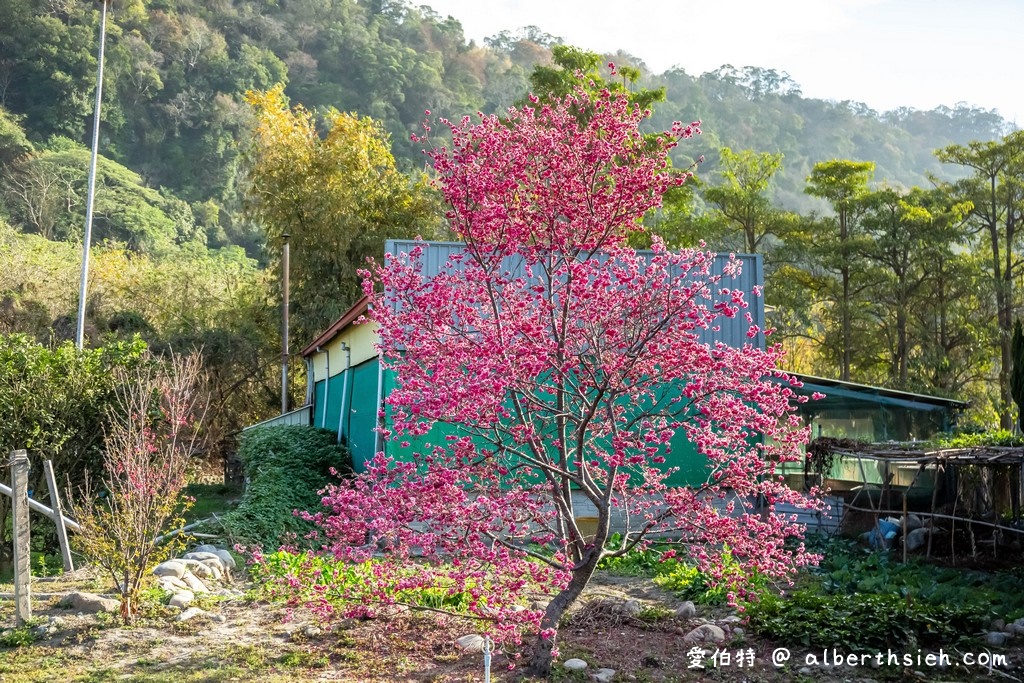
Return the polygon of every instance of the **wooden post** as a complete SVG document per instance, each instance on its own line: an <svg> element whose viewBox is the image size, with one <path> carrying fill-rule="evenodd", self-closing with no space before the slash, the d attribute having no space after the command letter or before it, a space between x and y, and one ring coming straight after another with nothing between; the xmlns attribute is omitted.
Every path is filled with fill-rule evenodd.
<svg viewBox="0 0 1024 683"><path fill-rule="evenodd" d="M29 461L26 450L15 450L10 452L10 464L13 494L12 500L13 524L12 529L13 543L15 603L15 624L19 626L31 619L30 574L30 540L28 495Z"/></svg>
<svg viewBox="0 0 1024 683"><path fill-rule="evenodd" d="M926 558L931 559L932 540L935 530L935 519L940 473L943 477L943 486L945 486L945 465L936 460L933 478L933 488L931 501L929 522L930 524L927 543Z"/></svg>
<svg viewBox="0 0 1024 683"><path fill-rule="evenodd" d="M51 462L48 458L44 463L44 470L52 508L54 514L53 519L56 525L57 534L62 556L64 571L69 572L74 571L74 566L69 544L66 525L65 524L53 467Z"/></svg>
<svg viewBox="0 0 1024 683"><path fill-rule="evenodd" d="M902 540L903 542L902 563L906 565L908 551L907 547L908 507L908 494L913 485L913 481L910 487L908 487L903 491L902 502L902 518L901 522L902 528ZM914 480L916 482L916 475Z"/></svg>

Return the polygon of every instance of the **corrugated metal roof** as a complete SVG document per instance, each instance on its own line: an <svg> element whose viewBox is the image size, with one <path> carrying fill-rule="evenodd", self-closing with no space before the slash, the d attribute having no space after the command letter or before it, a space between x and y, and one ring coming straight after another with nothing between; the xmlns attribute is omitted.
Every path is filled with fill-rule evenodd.
<svg viewBox="0 0 1024 683"><path fill-rule="evenodd" d="M736 258L742 263L741 273L732 279L724 277L721 286L745 291L753 323L763 329L765 325L763 296L752 296L753 287L764 285L762 260L760 255L737 254ZM429 277L439 273L446 268L450 257L463 252L464 244L456 242L417 242L413 240L387 240L385 247L386 253L396 255L409 252L419 244L425 247L421 258L424 276ZM754 344L763 349L765 344L763 334L751 339L746 336L750 325L742 314L734 318L721 317L716 321L720 330L702 330L700 336L702 341L708 343L723 342L730 346L738 348L746 344ZM503 264L504 269L515 275L524 274L522 258L508 256ZM711 268L712 275L722 275L729 260L726 255L718 255ZM653 251L638 251L641 256L653 256ZM720 299L714 297L707 302L710 307Z"/></svg>
<svg viewBox="0 0 1024 683"><path fill-rule="evenodd" d="M966 410L969 406L968 402L953 399L855 383L846 381L824 378L798 373L788 372L789 375L801 381L804 386L798 392L809 395L814 392L821 392L828 397L857 400L878 404L890 405L920 410ZM814 404L802 404L813 408Z"/></svg>

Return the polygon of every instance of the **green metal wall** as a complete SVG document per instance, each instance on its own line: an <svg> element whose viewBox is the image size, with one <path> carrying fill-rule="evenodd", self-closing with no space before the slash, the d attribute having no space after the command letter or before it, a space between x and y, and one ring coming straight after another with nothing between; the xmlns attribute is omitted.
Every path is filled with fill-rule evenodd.
<svg viewBox="0 0 1024 683"><path fill-rule="evenodd" d="M671 443L671 453L666 456L666 464L659 466L662 470L674 467L678 469L665 481L668 486L697 486L706 482L709 474L706 457L698 455L695 445L688 440L682 430L678 430ZM423 450L428 443L430 447L447 444L446 437L461 434L456 427L446 424L436 424L425 436L408 440L409 444L406 448L396 441L386 443L385 448L388 455L400 460L410 460L414 452ZM395 372L386 370L383 374L384 384L384 397L395 387ZM360 461L359 456L353 446L353 456L356 461Z"/></svg>
<svg viewBox="0 0 1024 683"><path fill-rule="evenodd" d="M376 358L335 375L328 380L317 381L314 386L314 404L313 425L339 433L339 422L344 418L340 435L350 446L356 471L363 471L366 462L374 455L377 391L379 364ZM327 391L327 405L324 411L325 386ZM341 406L343 394L345 398L345 405ZM348 382L347 393L344 383Z"/></svg>

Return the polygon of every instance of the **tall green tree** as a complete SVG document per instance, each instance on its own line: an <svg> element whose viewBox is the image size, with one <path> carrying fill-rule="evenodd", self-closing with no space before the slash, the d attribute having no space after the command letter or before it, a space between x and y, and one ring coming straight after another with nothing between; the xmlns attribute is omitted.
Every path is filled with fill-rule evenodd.
<svg viewBox="0 0 1024 683"><path fill-rule="evenodd" d="M253 143L248 153L247 179L248 214L264 228L272 267L279 265L284 234L290 236L293 335L302 343L310 340L340 315L361 295L357 271L369 256L382 257L385 239L432 235L440 222L436 197L423 179L412 181L396 169L386 134L374 120L332 110L323 113L325 135L321 137L314 114L300 106L289 108L280 85L266 92L252 91L246 96L257 122Z"/></svg>
<svg viewBox="0 0 1024 683"><path fill-rule="evenodd" d="M931 267L934 263L954 250L958 235L958 228L966 207L950 204L942 193L915 188L906 192L887 187L869 193L862 199L865 209L862 224L869 239L864 256L875 271L869 297L875 306L880 336L886 340L886 385L902 389L924 389L924 378L911 378L912 358L926 339L912 329L915 309L928 307L930 281L942 272Z"/></svg>
<svg viewBox="0 0 1024 683"><path fill-rule="evenodd" d="M874 169L874 163L845 160L833 160L815 164L807 181L806 193L827 200L835 213L835 229L828 229L818 244L829 252L830 269L838 273L839 281L839 291L836 301L840 319L840 357L839 368L840 380L849 381L851 377L851 359L853 340L853 314L855 290L854 275L856 268L855 262L861 252L859 222L863 208L860 201L868 190L868 182ZM822 226L827 228L831 222L822 222Z"/></svg>
<svg viewBox="0 0 1024 683"><path fill-rule="evenodd" d="M1018 318L1014 324L1011 344L1012 348L1013 365L1011 373L1011 391L1012 397L1017 406L1018 416L1018 427L1024 432L1024 326Z"/></svg>
<svg viewBox="0 0 1024 683"><path fill-rule="evenodd" d="M709 186L703 193L705 200L713 206L720 219L742 237L742 249L748 253L763 253L765 244L772 236L779 237L787 224L782 212L773 206L768 194L772 179L782 168L782 153L760 153L750 150L735 151L725 146L720 152L719 184Z"/></svg>
<svg viewBox="0 0 1024 683"><path fill-rule="evenodd" d="M978 240L976 247L986 249L991 288L994 296L999 330L999 418L1001 428L1008 429L1012 426L1012 403L1010 376L1013 360L1011 339L1014 311L1017 301L1014 285L1024 266L1021 254L1024 219L1024 131L1017 131L996 142L972 142L965 145L952 145L935 152L941 161L971 169L971 176L947 187L950 193L960 201L970 201L973 206L969 222Z"/></svg>

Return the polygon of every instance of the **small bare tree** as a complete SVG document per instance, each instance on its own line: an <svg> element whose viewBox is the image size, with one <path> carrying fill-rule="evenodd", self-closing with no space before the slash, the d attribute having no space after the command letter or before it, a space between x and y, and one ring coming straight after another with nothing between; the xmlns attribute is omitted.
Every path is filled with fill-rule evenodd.
<svg viewBox="0 0 1024 683"><path fill-rule="evenodd" d="M201 447L199 430L206 408L201 360L198 354L184 356L172 354L165 362L144 363L137 370L121 372L117 403L105 441L103 494L99 499L87 481L73 511L82 527L77 540L84 555L108 572L117 585L121 598L121 615L126 624L133 622L138 609L138 595L147 570L170 555L176 543L159 543L160 534L184 524L181 515L192 502L182 494L193 457Z"/></svg>

